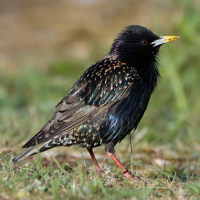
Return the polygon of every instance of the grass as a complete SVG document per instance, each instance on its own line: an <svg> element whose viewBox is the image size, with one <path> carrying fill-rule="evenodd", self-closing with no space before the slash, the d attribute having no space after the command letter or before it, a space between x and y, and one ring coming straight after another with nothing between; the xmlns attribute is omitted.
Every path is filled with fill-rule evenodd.
<svg viewBox="0 0 200 200"><path fill-rule="evenodd" d="M18 167L13 167L12 163L4 157L1 157L1 177L2 175L1 182L3 186L0 190L1 198L10 199L39 199L43 198L48 199L85 199L87 196L87 199L133 199L134 197L137 199L157 199L162 198L179 199L181 194L183 198L192 197L198 197L200 194L199 190L200 188L199 180L194 177L195 170L192 176L186 174L185 179L182 181L178 174L174 174L164 169L151 169L147 175L140 174L141 179L138 183L134 183L128 180L123 179L120 175L114 178L108 175L102 178L101 178L92 170L79 164L76 167L70 168L64 164L61 166L54 157L55 165L50 165L47 167L43 167L42 160L38 157L33 163L21 165ZM196 166L196 170L199 166L199 161ZM117 173L116 168L113 172Z"/></svg>
<svg viewBox="0 0 200 200"><path fill-rule="evenodd" d="M82 72L98 57L102 57L101 51L95 54L95 59L92 55L90 60L81 60L77 61L61 60L49 64L44 71L32 66L23 66L13 74L5 69L0 73L0 134L0 199L122 199L200 199L200 172L199 168L200 138L200 119L199 115L200 105L200 98L199 94L200 88L199 76L200 72L200 52L199 27L200 21L198 9L188 1L177 1L177 5L182 6L184 11L172 26L172 31L180 34L181 40L162 46L160 56L160 63L164 66L160 68L162 79L152 97L147 110L136 132L125 138L121 143L116 146L116 156L133 172L141 179L137 184L124 179L121 172L106 155L103 147L95 148L95 154L107 175L100 177L95 173L91 160L85 150L74 147L66 148L55 148L39 156L35 156L22 162L17 166L13 166L11 160L17 153L22 144L33 136L50 117L56 104L70 89ZM114 172L115 176L110 176L109 171Z"/></svg>

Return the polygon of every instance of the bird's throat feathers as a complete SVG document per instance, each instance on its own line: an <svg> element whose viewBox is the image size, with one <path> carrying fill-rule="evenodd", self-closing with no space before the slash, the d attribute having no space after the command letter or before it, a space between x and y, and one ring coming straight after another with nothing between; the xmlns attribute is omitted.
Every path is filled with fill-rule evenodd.
<svg viewBox="0 0 200 200"><path fill-rule="evenodd" d="M155 49L155 51L153 52L144 52L141 55L141 51L137 51L134 49L130 49L127 44L127 46L123 44L122 46L119 41L115 41L113 44L111 51L108 53L111 55L122 62L125 62L127 65L132 66L135 68L141 78L142 81L148 86L150 86L152 91L154 90L160 77L159 69L158 68L160 65L157 56L159 52L159 48Z"/></svg>

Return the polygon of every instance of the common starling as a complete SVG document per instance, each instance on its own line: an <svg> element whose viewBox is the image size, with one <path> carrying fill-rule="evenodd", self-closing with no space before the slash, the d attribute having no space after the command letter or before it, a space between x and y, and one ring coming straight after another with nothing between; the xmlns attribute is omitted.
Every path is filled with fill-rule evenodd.
<svg viewBox="0 0 200 200"><path fill-rule="evenodd" d="M157 57L161 45L179 38L178 36L157 36L150 30L144 27L137 25L130 25L123 30L115 39L108 54L103 58L88 68L82 75L74 85L68 94L58 103L52 116L48 122L42 127L40 131L22 147L27 148L12 160L16 163L36 153L45 151L56 146L66 146L77 145L88 150L95 165L96 169L99 173L103 173L93 153L93 148L98 146L105 145L105 150L110 158L121 168L123 168L123 172L126 178L130 178L136 182L137 178L131 175L114 155L114 147L117 143L122 141L127 134L136 129L147 107L150 97L156 86L160 76L158 68L159 65Z"/></svg>

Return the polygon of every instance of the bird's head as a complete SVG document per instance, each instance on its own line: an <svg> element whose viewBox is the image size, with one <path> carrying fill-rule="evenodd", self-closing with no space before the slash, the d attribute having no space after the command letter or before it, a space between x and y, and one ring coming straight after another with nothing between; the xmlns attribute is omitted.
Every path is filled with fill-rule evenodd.
<svg viewBox="0 0 200 200"><path fill-rule="evenodd" d="M109 53L114 55L119 59L124 62L136 65L136 64L145 63L156 62L156 57L159 51L160 46L165 43L175 40L179 38L178 36L159 36L155 35L152 31L144 27L137 25L132 25L127 27L117 36L117 37L112 45L112 47Z"/></svg>

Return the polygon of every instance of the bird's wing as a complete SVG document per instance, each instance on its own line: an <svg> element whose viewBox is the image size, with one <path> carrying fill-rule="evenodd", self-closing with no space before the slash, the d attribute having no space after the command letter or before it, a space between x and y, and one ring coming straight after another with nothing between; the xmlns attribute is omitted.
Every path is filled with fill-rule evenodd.
<svg viewBox="0 0 200 200"><path fill-rule="evenodd" d="M87 121L99 113L111 106L116 102L122 99L126 98L130 91L134 82L138 77L136 70L132 67L128 66L124 63L117 60L112 60L112 58L106 57L93 65L85 72L75 84L72 88L68 95L61 100L58 104L51 118L34 137L29 140L22 148L26 148L46 141L58 135L65 133L79 125Z"/></svg>

